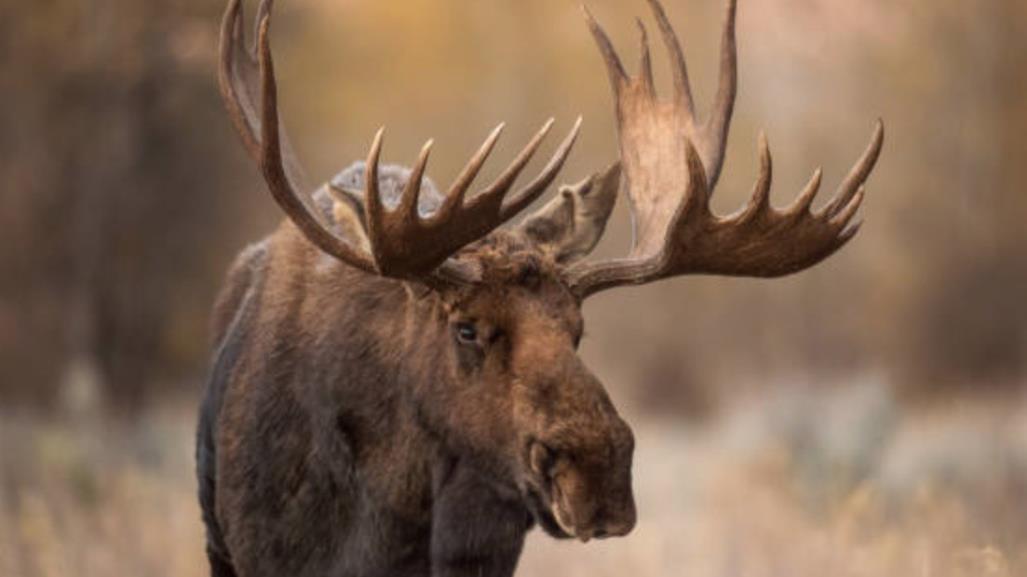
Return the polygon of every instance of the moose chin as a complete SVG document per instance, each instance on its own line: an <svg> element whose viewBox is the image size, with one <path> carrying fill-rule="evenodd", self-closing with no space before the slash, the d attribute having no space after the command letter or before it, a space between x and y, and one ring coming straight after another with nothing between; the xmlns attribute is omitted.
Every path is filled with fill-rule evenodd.
<svg viewBox="0 0 1027 577"><path fill-rule="evenodd" d="M648 0L670 55L674 94L660 97L654 87L645 27L638 75L629 76L605 32L586 11L586 18L608 72L616 108L620 162L560 188L554 198L518 223L501 229L553 185L579 134L580 118L536 178L514 191L514 185L554 124L547 122L495 181L471 191L504 126L490 133L449 188L442 191L426 176L431 141L410 169L381 163L384 132L376 134L367 157L307 195L277 110L277 88L269 41L272 1L260 2L253 46L247 47L241 0L230 0L222 25L219 80L228 113L273 197L287 217L270 236L242 251L230 270L213 312L214 351L197 433L197 474L212 577L511 576L529 530L537 525L554 537L584 541L630 534L637 520L631 480L634 437L599 381L578 356L585 299L604 290L694 273L773 278L805 270L836 252L855 235L864 186L881 150L884 130L879 123L865 152L831 198L817 210L810 208L822 182L819 171L785 210L770 206L771 160L766 138L760 137L758 178L750 201L732 216L715 216L708 205L721 171L736 91L735 0L726 0L719 84L709 117L697 118L681 46L658 0ZM622 188L630 205L636 237L627 257L595 261L586 258L600 239Z"/></svg>

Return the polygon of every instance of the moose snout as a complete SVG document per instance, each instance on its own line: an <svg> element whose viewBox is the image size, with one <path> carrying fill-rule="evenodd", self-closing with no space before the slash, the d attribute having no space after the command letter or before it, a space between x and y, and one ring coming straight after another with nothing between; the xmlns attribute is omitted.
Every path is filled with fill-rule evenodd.
<svg viewBox="0 0 1027 577"><path fill-rule="evenodd" d="M580 528L575 536L584 542L594 538L599 539L624 536L630 533L636 525L637 515L633 499L629 493L626 503L619 503L609 512L602 512L590 527Z"/></svg>
<svg viewBox="0 0 1027 577"><path fill-rule="evenodd" d="M634 528L637 516L630 480L629 465L621 465L614 469L604 468L583 468L566 470L555 478L553 484L554 491L553 514L566 533L584 542L594 539L625 536Z"/></svg>
<svg viewBox="0 0 1027 577"><path fill-rule="evenodd" d="M624 536L634 528L637 516L631 483L631 463L634 443L630 430L619 420L611 426L590 428L592 433L603 432L598 435L588 435L573 447L558 451L546 450L543 463L549 464L552 515L565 534L585 542L594 539Z"/></svg>

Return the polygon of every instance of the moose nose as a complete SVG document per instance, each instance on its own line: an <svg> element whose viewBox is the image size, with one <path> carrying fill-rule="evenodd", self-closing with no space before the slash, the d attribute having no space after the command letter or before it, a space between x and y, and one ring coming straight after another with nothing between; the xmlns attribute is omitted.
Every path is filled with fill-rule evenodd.
<svg viewBox="0 0 1027 577"><path fill-rule="evenodd" d="M606 514L600 517L600 521L595 527L592 535L597 538L626 536L634 529L637 519L637 512L633 497L629 488L627 493L613 504L607 505Z"/></svg>
<svg viewBox="0 0 1027 577"><path fill-rule="evenodd" d="M620 537L629 534L633 529L635 525L635 517L633 514L630 519L606 525L604 528L599 530L595 535L596 538L615 537Z"/></svg>
<svg viewBox="0 0 1027 577"><path fill-rule="evenodd" d="M625 536L631 532L635 526L636 522L636 513L633 506L628 510L614 518L609 520L598 527L594 534L595 538L618 537Z"/></svg>
<svg viewBox="0 0 1027 577"><path fill-rule="evenodd" d="M601 539L624 536L628 534L633 530L635 523L633 515L632 518L621 521L607 523L590 530L579 532L577 536L581 541L586 542L592 539Z"/></svg>
<svg viewBox="0 0 1027 577"><path fill-rule="evenodd" d="M579 532L578 537L585 541L593 538L600 539L625 536L632 531L636 523L637 517L633 501L620 507L615 513L609 511L598 520L592 527L587 530Z"/></svg>

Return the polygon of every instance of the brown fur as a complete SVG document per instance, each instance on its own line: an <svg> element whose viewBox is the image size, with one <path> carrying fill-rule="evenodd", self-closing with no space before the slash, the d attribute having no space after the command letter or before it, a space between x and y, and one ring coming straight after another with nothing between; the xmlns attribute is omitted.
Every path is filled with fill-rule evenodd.
<svg viewBox="0 0 1027 577"><path fill-rule="evenodd" d="M230 273L214 316L218 349L201 418L198 465L213 574L252 577L264 575L512 575L527 530L537 522L553 536L587 538L627 533L636 520L629 475L634 440L600 384L575 355L582 328L580 304L563 283L551 257L517 233L496 233L463 251L459 258L476 261L485 274L480 285L440 290L369 275L321 254L288 222L268 240L243 252ZM457 323L474 321L476 345L459 342Z"/></svg>

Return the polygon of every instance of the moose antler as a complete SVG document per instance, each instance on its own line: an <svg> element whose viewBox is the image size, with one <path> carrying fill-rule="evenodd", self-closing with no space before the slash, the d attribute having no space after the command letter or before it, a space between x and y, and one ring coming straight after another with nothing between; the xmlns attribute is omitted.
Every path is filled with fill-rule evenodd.
<svg viewBox="0 0 1027 577"><path fill-rule="evenodd" d="M298 168L292 168L292 151L280 126L274 68L269 43L269 30L273 0L262 0L258 11L256 46L251 50L244 47L242 0L230 0L222 23L219 79L223 99L250 156L259 164L274 199L303 234L320 249L338 259L367 272L401 279L423 279L431 277L452 282L474 282L475 272L450 257L466 245L490 233L536 200L554 180L572 149L580 128L581 118L537 177L509 198L508 193L554 124L549 120L501 175L489 186L468 200L467 193L496 143L505 125L499 125L467 164L450 189L439 210L425 217L418 213L418 199L432 144L431 140L425 145L396 208L386 208L379 192L378 170L383 138L383 129L375 136L366 165L364 204L366 242L338 237L316 217L298 192ZM259 114L254 103L259 97L261 103ZM370 246L370 252L360 247Z"/></svg>
<svg viewBox="0 0 1027 577"><path fill-rule="evenodd" d="M813 266L842 247L858 230L859 224L849 224L865 196L863 186L879 155L883 140L883 126L879 120L868 148L840 186L833 200L816 212L810 210L822 178L819 168L800 195L783 212L770 206L771 159L766 137L759 138L760 171L750 203L731 216L719 217L710 211L709 200L721 170L737 87L737 61L735 35L736 0L728 0L723 28L719 86L709 118L703 121L696 117L684 55L678 39L659 1L648 0L668 50L673 73L674 93L670 99L660 98L655 91L646 30L640 21L642 59L638 76L629 78L605 31L585 8L585 15L605 63L616 103L620 150L635 227L634 245L627 258L576 265L565 272L569 285L582 298L614 286L645 283L677 275L696 274L766 277L783 276Z"/></svg>

